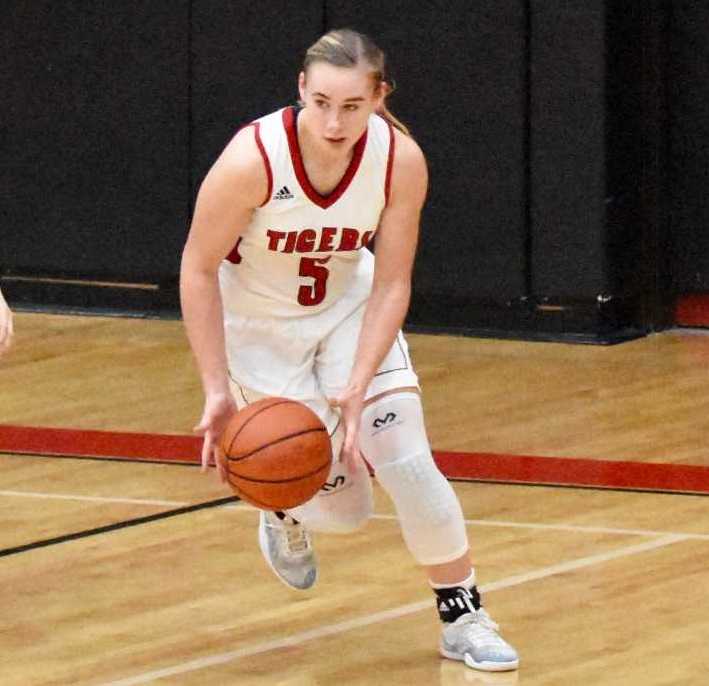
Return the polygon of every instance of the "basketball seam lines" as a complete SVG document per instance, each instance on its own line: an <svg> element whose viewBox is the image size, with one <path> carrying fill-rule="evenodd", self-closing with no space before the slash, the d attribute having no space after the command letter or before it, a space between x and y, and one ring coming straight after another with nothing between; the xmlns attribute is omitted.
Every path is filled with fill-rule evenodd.
<svg viewBox="0 0 709 686"><path fill-rule="evenodd" d="M225 455L228 461L237 462L246 459L267 448L295 437L314 432L326 432L325 427L319 427L317 428L312 428L297 432L281 437L243 455L236 457ZM231 450L234 440L233 438L228 449Z"/></svg>
<svg viewBox="0 0 709 686"><path fill-rule="evenodd" d="M235 475L229 474L229 476L234 476L239 479L250 482L259 483L277 484L282 483L289 483L310 477L327 467L331 466L331 459L311 471L307 473L296 476L283 479L262 479L253 477L249 477L238 474ZM230 484L238 488L238 484L234 484L231 480L228 479Z"/></svg>
<svg viewBox="0 0 709 686"><path fill-rule="evenodd" d="M285 399L280 401L269 404L260 409L245 421L236 433L232 438L229 445L228 449L229 450L225 452L230 452L232 448L234 442L239 435L244 429L253 419L266 410L281 404L293 403L294 401L289 399Z"/></svg>

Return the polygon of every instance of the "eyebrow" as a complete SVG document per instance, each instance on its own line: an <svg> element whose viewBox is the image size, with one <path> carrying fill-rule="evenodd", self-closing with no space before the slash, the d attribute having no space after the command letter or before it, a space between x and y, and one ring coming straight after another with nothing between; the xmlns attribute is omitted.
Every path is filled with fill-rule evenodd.
<svg viewBox="0 0 709 686"><path fill-rule="evenodd" d="M346 102L364 101L365 99L366 98L359 96L355 96L357 97L346 98L345 101ZM314 92L312 96L316 96L321 97L328 100L330 99L330 97L320 92Z"/></svg>

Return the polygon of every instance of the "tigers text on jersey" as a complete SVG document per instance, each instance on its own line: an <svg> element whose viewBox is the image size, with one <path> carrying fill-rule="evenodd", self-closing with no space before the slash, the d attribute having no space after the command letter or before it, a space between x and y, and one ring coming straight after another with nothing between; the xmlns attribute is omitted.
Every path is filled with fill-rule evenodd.
<svg viewBox="0 0 709 686"><path fill-rule="evenodd" d="M391 125L378 115L370 115L367 129L355 145L350 163L343 177L332 192L325 196L320 195L311 184L306 174L297 138L297 114L295 108L288 107L256 120L251 125L265 164L269 185L267 201L254 211L251 221L229 256L220 267L220 283L226 318L230 312L238 316L259 317L289 317L313 314L326 309L336 302L347 292L361 292L360 303L370 294L373 272L373 256L365 247L375 232L387 201L394 151L394 135Z"/></svg>

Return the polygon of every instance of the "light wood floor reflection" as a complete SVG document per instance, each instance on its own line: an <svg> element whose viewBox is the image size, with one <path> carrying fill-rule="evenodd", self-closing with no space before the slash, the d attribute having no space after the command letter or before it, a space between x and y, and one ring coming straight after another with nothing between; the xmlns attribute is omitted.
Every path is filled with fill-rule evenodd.
<svg viewBox="0 0 709 686"><path fill-rule="evenodd" d="M486 606L522 656L519 673L487 675L437 657L437 618L425 578L407 553L389 500L376 487L376 515L363 530L346 537L316 537L322 577L311 592L295 593L278 582L262 561L256 540L257 513L242 503L180 511L230 495L215 479L192 466L0 454L0 682L5 686L83 686L149 684L217 686L464 685L586 686L611 684L644 686L705 684L709 670L709 520L705 496L457 482ZM437 450L466 451L707 465L709 337L691 332L669 332L609 348L412 335L408 337L423 387L430 439ZM179 322L18 314L14 349L0 360L0 424L188 434L202 410L199 385ZM2 551L93 529L95 534L3 555Z"/></svg>

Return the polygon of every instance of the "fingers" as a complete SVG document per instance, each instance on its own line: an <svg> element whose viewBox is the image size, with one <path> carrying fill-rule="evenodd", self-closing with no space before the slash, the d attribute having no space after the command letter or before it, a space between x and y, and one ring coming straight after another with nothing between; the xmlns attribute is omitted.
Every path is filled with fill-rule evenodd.
<svg viewBox="0 0 709 686"><path fill-rule="evenodd" d="M216 446L215 453L214 457L218 475L221 483L225 484L228 483L226 465L226 458L220 446Z"/></svg>
<svg viewBox="0 0 709 686"><path fill-rule="evenodd" d="M345 437L340 455L340 461L346 466L348 473L353 474L356 472L357 462L361 457L358 444L356 429L350 426L345 426Z"/></svg>
<svg viewBox="0 0 709 686"><path fill-rule="evenodd" d="M205 432L209 429L209 424L205 418L203 417L198 424L193 427L193 432L199 435L205 435Z"/></svg>
<svg viewBox="0 0 709 686"><path fill-rule="evenodd" d="M204 435L204 439L202 447L201 460L201 472L203 473L207 471L210 459L214 451L214 441L212 432L208 431Z"/></svg>

